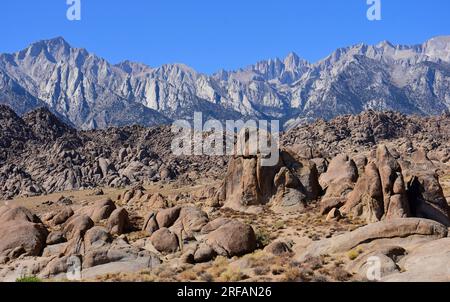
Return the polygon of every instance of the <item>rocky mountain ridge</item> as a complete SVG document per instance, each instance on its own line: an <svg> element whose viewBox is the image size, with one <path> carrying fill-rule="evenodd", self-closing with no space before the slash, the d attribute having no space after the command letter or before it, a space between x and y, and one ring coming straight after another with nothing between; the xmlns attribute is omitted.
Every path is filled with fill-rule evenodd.
<svg viewBox="0 0 450 302"><path fill-rule="evenodd" d="M285 126L289 127L318 118L330 119L341 114L356 114L369 109L380 110L394 110L409 114L432 115L447 111L450 106L450 38L446 36L432 39L421 45L409 46L398 46L385 42L372 46L362 44L337 50L328 57L314 64L302 60L293 52L283 60L277 59L267 60L237 71L221 71L210 76L202 74L183 64L174 64L153 68L144 64L127 61L114 65L86 50L72 47L62 38L40 41L17 53L0 55L0 103L7 104L21 114L44 105L77 128L86 129L103 128L136 124L147 126L169 123L171 119L192 118L194 111L202 111L206 118L226 119L251 118L280 119Z"/></svg>

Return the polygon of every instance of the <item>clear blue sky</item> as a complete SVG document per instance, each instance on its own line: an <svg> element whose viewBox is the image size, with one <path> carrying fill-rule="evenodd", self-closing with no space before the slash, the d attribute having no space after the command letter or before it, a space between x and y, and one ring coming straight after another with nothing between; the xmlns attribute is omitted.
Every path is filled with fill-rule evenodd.
<svg viewBox="0 0 450 302"><path fill-rule="evenodd" d="M145 63L151 66L157 66L167 63L183 62L202 72L209 73L222 69L233 69L246 66L262 59L285 56L293 50L308 61L316 61L326 56L336 48L362 42L374 44L382 40L389 40L394 43L407 44L419 43L434 36L450 34L450 0L382 0L382 21L369 22L366 17L367 5L365 0L171 0L82 0L82 21L71 22L66 19L67 0L1 0L0 5L0 52L14 52L37 40L62 36L74 46L83 47L115 63L128 59Z"/></svg>

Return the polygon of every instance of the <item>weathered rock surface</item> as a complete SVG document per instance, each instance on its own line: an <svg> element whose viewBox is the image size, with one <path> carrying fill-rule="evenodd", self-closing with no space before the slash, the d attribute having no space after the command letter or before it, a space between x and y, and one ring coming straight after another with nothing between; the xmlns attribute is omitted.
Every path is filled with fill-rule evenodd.
<svg viewBox="0 0 450 302"><path fill-rule="evenodd" d="M48 232L46 228L42 225L24 221L9 221L0 225L0 255L7 256L11 258L14 258L24 254L28 256L36 256L40 255L45 245Z"/></svg>
<svg viewBox="0 0 450 302"><path fill-rule="evenodd" d="M269 253L277 256L284 255L292 253L291 247L286 242L280 241L277 241L273 242L264 248L265 253Z"/></svg>
<svg viewBox="0 0 450 302"><path fill-rule="evenodd" d="M107 221L107 227L110 233L114 235L121 235L125 233L129 230L131 226L128 212L123 208L119 208L115 210L111 213L111 214Z"/></svg>
<svg viewBox="0 0 450 302"><path fill-rule="evenodd" d="M349 195L340 211L351 216L361 218L369 223L375 222L386 219L413 217L425 218L437 221L447 226L450 224L450 215L449 208L433 164L427 157L425 151L420 151L421 155L413 155L414 161L403 160L399 161L392 156L384 144L377 147L376 157L364 168L364 172L358 180L353 191ZM404 182L405 176L408 181Z"/></svg>
<svg viewBox="0 0 450 302"><path fill-rule="evenodd" d="M229 257L240 256L252 252L256 249L256 237L253 229L249 226L239 222L233 221L221 226L216 230L208 234L206 238L206 243L212 247L217 254Z"/></svg>
<svg viewBox="0 0 450 302"><path fill-rule="evenodd" d="M45 246L48 232L44 225L40 223L35 215L25 208L15 207L10 208L5 206L0 208L0 256L6 256L10 258L16 258L22 255L31 256L37 256L41 254Z"/></svg>
<svg viewBox="0 0 450 302"><path fill-rule="evenodd" d="M328 254L344 253L353 249L361 245L384 240L388 243L391 239L393 243L395 239L406 240L410 237L417 237L421 239L424 237L428 239L434 240L446 237L448 233L448 229L444 226L436 222L430 220L415 218L406 218L402 219L396 219L374 223L351 232L328 239L312 243L305 252L298 257L303 258L309 256L316 256Z"/></svg>
<svg viewBox="0 0 450 302"><path fill-rule="evenodd" d="M433 241L422 245L408 253L405 257L400 260L398 264L401 269L401 271L391 274L384 274L381 281L392 282L450 282L450 238L444 238L442 239Z"/></svg>
<svg viewBox="0 0 450 302"><path fill-rule="evenodd" d="M179 248L179 244L177 236L168 229L166 228L161 228L156 231L155 231L151 237L151 241L153 245L159 252L168 253L172 253L176 252Z"/></svg>
<svg viewBox="0 0 450 302"><path fill-rule="evenodd" d="M236 157L232 159L229 165L226 177L218 191L218 197L222 204L226 207L238 210L244 210L249 207L254 206L262 206L270 203L274 208L289 209L297 209L302 208L308 202L317 199L321 190L318 181L318 172L315 164L311 161L303 159L292 150L280 151L280 158L277 165L266 167L261 164L262 159L260 155L252 157Z"/></svg>

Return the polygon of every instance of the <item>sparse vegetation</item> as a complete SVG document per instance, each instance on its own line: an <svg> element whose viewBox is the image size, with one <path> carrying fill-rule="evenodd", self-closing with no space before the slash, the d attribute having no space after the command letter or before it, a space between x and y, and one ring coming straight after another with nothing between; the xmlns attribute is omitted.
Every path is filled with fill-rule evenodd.
<svg viewBox="0 0 450 302"><path fill-rule="evenodd" d="M271 241L271 237L269 232L263 229L259 229L255 231L258 248L263 248L268 245L269 245Z"/></svg>
<svg viewBox="0 0 450 302"><path fill-rule="evenodd" d="M363 252L361 248L355 248L357 249L353 249L347 252L347 256L350 260L354 260L358 258L362 253Z"/></svg>
<svg viewBox="0 0 450 302"><path fill-rule="evenodd" d="M35 276L26 276L16 279L16 282L21 283L38 283L42 282L42 280Z"/></svg>
<svg viewBox="0 0 450 302"><path fill-rule="evenodd" d="M285 228L286 224L286 222L284 221L278 221L273 225L275 226L273 226L275 230L279 230Z"/></svg>
<svg viewBox="0 0 450 302"><path fill-rule="evenodd" d="M247 278L249 278L239 270L237 269L233 269L229 267L228 269L221 274L218 280L220 282L236 282L241 281Z"/></svg>
<svg viewBox="0 0 450 302"><path fill-rule="evenodd" d="M293 267L295 268L290 268L285 271L283 277L283 281L290 282L297 282L302 280L302 272L300 268Z"/></svg>

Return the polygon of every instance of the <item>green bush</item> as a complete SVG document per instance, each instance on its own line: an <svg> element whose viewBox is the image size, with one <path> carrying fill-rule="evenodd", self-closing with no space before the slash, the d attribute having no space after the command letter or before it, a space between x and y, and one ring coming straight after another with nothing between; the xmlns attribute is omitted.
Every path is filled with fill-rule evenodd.
<svg viewBox="0 0 450 302"><path fill-rule="evenodd" d="M364 251L360 248L356 249L354 249L347 252L347 256L350 260L354 260L360 256L363 252Z"/></svg>
<svg viewBox="0 0 450 302"><path fill-rule="evenodd" d="M258 248L263 248L271 243L270 235L267 231L263 230L258 230L254 233L256 233L256 237Z"/></svg>
<svg viewBox="0 0 450 302"><path fill-rule="evenodd" d="M21 283L37 283L42 282L42 280L35 276L25 276L27 277L23 277L16 279L16 282Z"/></svg>

